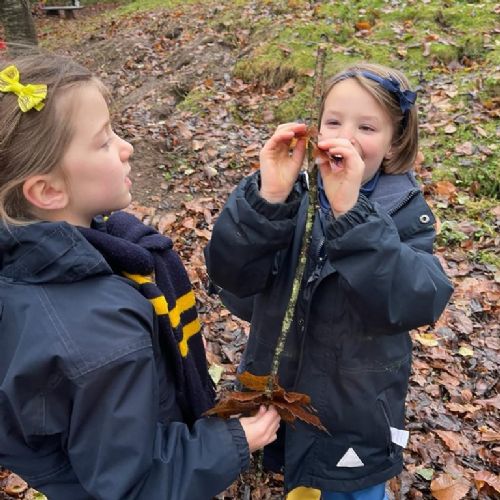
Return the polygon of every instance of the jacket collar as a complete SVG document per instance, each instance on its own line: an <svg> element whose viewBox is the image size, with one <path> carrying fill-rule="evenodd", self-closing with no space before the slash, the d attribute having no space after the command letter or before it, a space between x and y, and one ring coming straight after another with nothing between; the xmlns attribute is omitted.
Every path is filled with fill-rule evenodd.
<svg viewBox="0 0 500 500"><path fill-rule="evenodd" d="M11 280L29 283L66 283L80 280L98 274L111 274L111 269L99 252L89 243L85 239L76 228L64 222L37 222L30 225L10 227L0 226L0 275Z"/></svg>
<svg viewBox="0 0 500 500"><path fill-rule="evenodd" d="M369 199L373 202L379 203L387 213L390 213L404 201L420 190L412 172L408 172L403 174L386 174L382 173Z"/></svg>
<svg viewBox="0 0 500 500"><path fill-rule="evenodd" d="M413 192L419 189L412 172L408 172L403 174L386 174L379 171L374 177L362 186L360 192L369 198L370 201L379 203L388 213L396 207ZM330 213L330 208L324 192L321 177L318 172L318 196L321 208L326 213Z"/></svg>

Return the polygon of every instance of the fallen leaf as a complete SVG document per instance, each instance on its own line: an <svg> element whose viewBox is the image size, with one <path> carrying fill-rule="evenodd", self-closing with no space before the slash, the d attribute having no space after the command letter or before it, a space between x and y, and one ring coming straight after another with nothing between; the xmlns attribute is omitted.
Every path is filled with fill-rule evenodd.
<svg viewBox="0 0 500 500"><path fill-rule="evenodd" d="M17 497L19 496L28 489L28 484L22 478L12 472L7 478L6 484L4 487L4 491L9 495Z"/></svg>
<svg viewBox="0 0 500 500"><path fill-rule="evenodd" d="M450 450L455 452L459 452L463 450L463 446L461 440L462 438L460 434L456 432L440 430L433 431L439 436Z"/></svg>
<svg viewBox="0 0 500 500"><path fill-rule="evenodd" d="M360 31L365 30L369 30L373 27L372 26L368 21L358 21L360 22L356 22L355 25L356 30Z"/></svg>
<svg viewBox="0 0 500 500"><path fill-rule="evenodd" d="M416 340L421 344L425 346L430 347L438 346L439 344L434 334L430 333L425 333L421 334L417 333L415 335L415 340Z"/></svg>
<svg viewBox="0 0 500 500"><path fill-rule="evenodd" d="M438 500L459 500L465 497L465 495L469 492L470 486L463 478L455 478L447 474L442 474L431 482L431 494Z"/></svg>
<svg viewBox="0 0 500 500"><path fill-rule="evenodd" d="M500 493L500 477L488 471L478 471L474 476L474 480L477 490L480 491L487 485L494 489L498 493Z"/></svg>
<svg viewBox="0 0 500 500"><path fill-rule="evenodd" d="M484 406L491 406L499 410L500 410L500 393L498 394L492 398L484 400L476 400L475 399L474 404L478 404Z"/></svg>
<svg viewBox="0 0 500 500"><path fill-rule="evenodd" d="M472 142L468 141L464 142L465 143L460 144L455 147L455 152L459 155L469 156L473 154L474 150Z"/></svg>
<svg viewBox="0 0 500 500"><path fill-rule="evenodd" d="M218 384L221 378L224 371L224 369L221 365L213 364L209 367L208 371L210 376L215 384Z"/></svg>
<svg viewBox="0 0 500 500"><path fill-rule="evenodd" d="M461 346L458 351L459 355L460 355L464 357L471 357L475 354L474 353L473 349L470 348L465 346Z"/></svg>
<svg viewBox="0 0 500 500"><path fill-rule="evenodd" d="M429 468L423 468L418 470L414 472L427 480L431 480L433 476L435 471L433 469Z"/></svg>

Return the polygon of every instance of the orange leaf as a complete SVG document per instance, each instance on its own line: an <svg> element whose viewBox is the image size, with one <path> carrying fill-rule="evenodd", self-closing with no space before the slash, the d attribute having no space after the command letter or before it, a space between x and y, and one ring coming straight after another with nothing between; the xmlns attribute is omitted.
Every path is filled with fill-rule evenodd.
<svg viewBox="0 0 500 500"><path fill-rule="evenodd" d="M360 21L355 23L355 26L358 31L365 30L369 30L373 27L372 26L368 21Z"/></svg>
<svg viewBox="0 0 500 500"><path fill-rule="evenodd" d="M464 446L462 440L463 439L459 433L450 431L441 430L437 430L433 432L435 432L443 441L450 450L456 452L460 452L464 451Z"/></svg>
<svg viewBox="0 0 500 500"><path fill-rule="evenodd" d="M431 482L431 494L438 500L459 500L465 497L471 486L462 478L454 478L447 474L443 474Z"/></svg>
<svg viewBox="0 0 500 500"><path fill-rule="evenodd" d="M254 375L247 371L245 371L238 376L238 379L241 383L244 386L248 389L256 391L265 391L268 381L268 375L260 376Z"/></svg>
<svg viewBox="0 0 500 500"><path fill-rule="evenodd" d="M498 493L500 493L500 477L488 471L478 471L474 477L475 484L478 491L481 491L486 485L492 488Z"/></svg>

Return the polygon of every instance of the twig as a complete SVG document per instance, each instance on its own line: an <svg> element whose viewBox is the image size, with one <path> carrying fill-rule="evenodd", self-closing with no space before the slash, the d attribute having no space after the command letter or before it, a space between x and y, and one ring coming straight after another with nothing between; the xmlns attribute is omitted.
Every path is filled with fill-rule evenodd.
<svg viewBox="0 0 500 500"><path fill-rule="evenodd" d="M274 354L271 368L266 389L266 394L270 396L273 390L274 382L278 374L280 359L293 318L296 304L305 268L311 236L317 197L317 168L313 154L313 148L308 140L307 149L307 174L309 178L309 187L308 196L309 200L305 228L302 240L301 249L298 263L296 268L290 297L282 323L281 328ZM310 121L310 126L317 126L320 103L322 94L324 74L324 70L326 58L326 36L322 35L323 43L318 45L315 70L315 83L313 88Z"/></svg>

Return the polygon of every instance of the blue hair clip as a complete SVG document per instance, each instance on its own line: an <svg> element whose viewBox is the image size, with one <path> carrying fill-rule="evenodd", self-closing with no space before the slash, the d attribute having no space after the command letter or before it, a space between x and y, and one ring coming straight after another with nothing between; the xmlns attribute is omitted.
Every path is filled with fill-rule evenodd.
<svg viewBox="0 0 500 500"><path fill-rule="evenodd" d="M406 117L411 108L415 103L417 95L415 91L407 90L401 91L400 84L394 77L385 78L369 71L360 71L359 74L378 83L386 90L395 96L398 100L402 112ZM344 77L347 78L355 76L356 72L347 72Z"/></svg>

